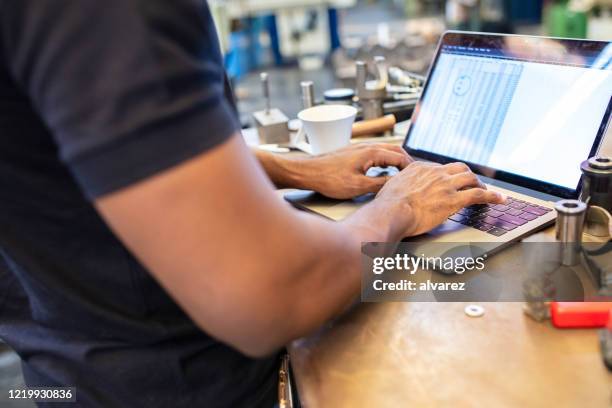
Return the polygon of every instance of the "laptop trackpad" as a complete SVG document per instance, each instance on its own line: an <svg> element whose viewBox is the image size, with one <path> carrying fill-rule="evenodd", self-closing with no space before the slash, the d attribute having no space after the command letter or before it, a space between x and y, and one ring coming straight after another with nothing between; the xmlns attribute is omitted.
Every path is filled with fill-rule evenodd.
<svg viewBox="0 0 612 408"><path fill-rule="evenodd" d="M374 199L375 194L371 193L356 197L350 200L341 200L331 199L317 193L311 191L297 190L285 194L284 198L293 205L298 208L305 209L336 221L339 221L349 216L366 203Z"/></svg>

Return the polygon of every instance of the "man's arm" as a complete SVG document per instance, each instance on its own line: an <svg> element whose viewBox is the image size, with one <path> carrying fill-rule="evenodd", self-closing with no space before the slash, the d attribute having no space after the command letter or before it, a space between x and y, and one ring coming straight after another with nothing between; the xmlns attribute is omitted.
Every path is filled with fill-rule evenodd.
<svg viewBox="0 0 612 408"><path fill-rule="evenodd" d="M365 206L344 222L336 223L295 210L274 195L273 187L237 134L227 142L208 152L141 182L102 197L96 201L97 208L123 242L153 274L202 329L252 356L264 355L293 339L308 333L342 310L359 293L360 243L370 241L395 241L404 236L423 232L444 220L450 213L475 202L498 202L502 199L494 193L478 188L460 191L468 187L479 186L477 178L463 165L441 166L413 164L385 185L377 200Z"/></svg>
<svg viewBox="0 0 612 408"><path fill-rule="evenodd" d="M409 165L413 160L401 146L386 144L359 144L334 152L316 156L287 156L266 152L259 149L253 149L254 154L274 184L280 188L296 188L315 191L332 198L345 199L372 192L378 192L389 178L383 177L367 177L365 174L370 167L378 166L382 167L393 166L402 169Z"/></svg>
<svg viewBox="0 0 612 408"><path fill-rule="evenodd" d="M4 7L0 16L2 60L9 62L11 77L27 95L54 138L60 157L116 234L202 329L251 355L261 355L318 326L345 306L359 292L359 243L363 241L389 241L427 230L466 204L500 199L479 188L460 191L478 181L464 166L411 165L384 185L377 198L340 224L297 212L277 197L270 182L237 133L230 137L239 125L223 95L221 58L208 9L200 3L157 1L45 1L23 0ZM88 47L77 47L75 38Z"/></svg>

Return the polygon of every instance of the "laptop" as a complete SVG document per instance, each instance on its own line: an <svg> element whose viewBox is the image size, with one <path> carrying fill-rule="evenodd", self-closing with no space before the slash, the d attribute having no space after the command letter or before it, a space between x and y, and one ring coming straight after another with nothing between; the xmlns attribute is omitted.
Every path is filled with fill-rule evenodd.
<svg viewBox="0 0 612 408"><path fill-rule="evenodd" d="M438 45L423 92L413 114L403 146L414 158L443 164L456 161L464 162L479 176L489 189L501 192L510 197L504 205L480 205L462 209L432 231L408 240L415 243L487 243L487 254L553 223L556 217L553 203L563 198L578 198L580 191L580 162L598 153L609 122L612 106L612 42L449 31L443 35ZM330 200L311 192L298 191L285 195L286 199L296 206L336 220L343 219L373 197L366 196L344 201Z"/></svg>

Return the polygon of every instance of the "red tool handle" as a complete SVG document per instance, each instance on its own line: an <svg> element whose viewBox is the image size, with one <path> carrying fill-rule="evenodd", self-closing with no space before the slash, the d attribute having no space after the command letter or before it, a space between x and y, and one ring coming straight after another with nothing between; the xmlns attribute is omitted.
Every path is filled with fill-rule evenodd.
<svg viewBox="0 0 612 408"><path fill-rule="evenodd" d="M559 328L585 328L606 327L609 319L612 308L612 302L552 302L550 306L551 318L553 325Z"/></svg>

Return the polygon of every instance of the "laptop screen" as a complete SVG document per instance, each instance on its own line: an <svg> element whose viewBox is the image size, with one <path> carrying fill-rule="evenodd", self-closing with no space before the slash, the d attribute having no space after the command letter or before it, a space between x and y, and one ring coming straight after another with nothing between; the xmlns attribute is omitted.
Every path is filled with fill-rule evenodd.
<svg viewBox="0 0 612 408"><path fill-rule="evenodd" d="M429 158L462 161L473 165L483 174L565 197L575 195L581 178L580 163L595 153L605 129L612 98L612 45L606 42L563 40L530 37L468 34L450 32L443 37L424 92L412 118L412 125L405 143L409 151L416 153L429 153Z"/></svg>

